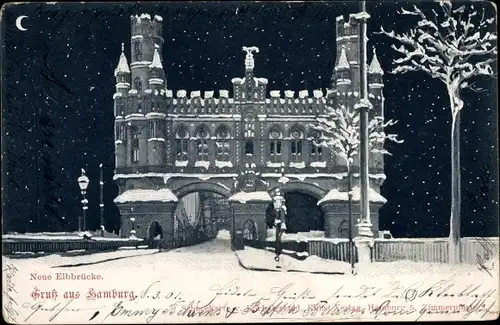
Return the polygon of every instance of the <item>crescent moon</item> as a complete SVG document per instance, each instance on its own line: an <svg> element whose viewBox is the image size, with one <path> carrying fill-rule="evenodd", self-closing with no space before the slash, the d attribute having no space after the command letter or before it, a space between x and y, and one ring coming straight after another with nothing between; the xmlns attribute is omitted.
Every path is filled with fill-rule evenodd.
<svg viewBox="0 0 500 325"><path fill-rule="evenodd" d="M22 26L22 21L24 18L28 18L28 16L22 15L23 16L19 16L16 20L16 27L21 31L26 31L27 29Z"/></svg>

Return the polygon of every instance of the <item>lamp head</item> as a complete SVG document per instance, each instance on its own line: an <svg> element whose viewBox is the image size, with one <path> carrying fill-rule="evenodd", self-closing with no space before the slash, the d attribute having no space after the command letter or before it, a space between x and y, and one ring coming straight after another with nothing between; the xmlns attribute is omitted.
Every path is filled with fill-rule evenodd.
<svg viewBox="0 0 500 325"><path fill-rule="evenodd" d="M78 179L78 184L81 190L83 191L87 189L89 183L89 179L88 178L85 174L85 171L82 167L81 172L82 170L82 174Z"/></svg>

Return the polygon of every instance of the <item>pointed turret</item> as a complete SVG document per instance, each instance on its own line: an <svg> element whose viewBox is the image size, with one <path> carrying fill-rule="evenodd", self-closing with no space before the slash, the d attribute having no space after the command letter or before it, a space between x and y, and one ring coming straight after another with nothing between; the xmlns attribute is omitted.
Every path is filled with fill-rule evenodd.
<svg viewBox="0 0 500 325"><path fill-rule="evenodd" d="M116 77L120 74L130 74L130 70L129 68L128 61L124 53L124 43L122 43L121 46L122 46L121 50L121 54L119 60L117 68L115 70L115 77Z"/></svg>
<svg viewBox="0 0 500 325"><path fill-rule="evenodd" d="M337 71L340 70L348 70L350 69L350 65L348 61L346 53L345 46L342 46L340 57L335 68Z"/></svg>
<svg viewBox="0 0 500 325"><path fill-rule="evenodd" d="M157 44L155 44L155 48L152 62L150 66L150 68L154 68L163 69L163 68L158 50L159 49L159 45Z"/></svg>
<svg viewBox="0 0 500 325"><path fill-rule="evenodd" d="M377 57L375 48L373 48L373 57L370 65L368 69L368 84L370 89L382 88L383 86L383 81L382 77L384 73L379 62Z"/></svg>
<svg viewBox="0 0 500 325"><path fill-rule="evenodd" d="M336 85L338 90L341 94L344 94L351 90L350 89L352 83L351 76L351 68L346 55L346 49L344 45L342 45L340 56L337 61L335 68L336 81Z"/></svg>
<svg viewBox="0 0 500 325"><path fill-rule="evenodd" d="M124 53L124 42L121 45L121 53L118 64L114 72L116 80L116 90L117 96L126 95L130 87L130 71L127 59Z"/></svg>
<svg viewBox="0 0 500 325"><path fill-rule="evenodd" d="M165 87L164 74L164 72L159 52L160 45L156 44L154 46L154 52L152 61L149 67L151 70L150 78L149 81L150 89L160 89Z"/></svg>
<svg viewBox="0 0 500 325"><path fill-rule="evenodd" d="M373 48L373 56L372 61L369 67L368 72L370 74L376 74L383 75L384 73L379 62L377 57L375 48Z"/></svg>

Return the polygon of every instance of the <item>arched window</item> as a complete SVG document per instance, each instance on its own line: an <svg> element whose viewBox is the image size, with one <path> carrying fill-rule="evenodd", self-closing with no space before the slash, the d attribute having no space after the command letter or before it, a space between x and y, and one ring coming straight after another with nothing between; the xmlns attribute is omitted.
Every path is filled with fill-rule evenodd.
<svg viewBox="0 0 500 325"><path fill-rule="evenodd" d="M134 60L137 61L141 61L142 53L142 46L141 42L138 41L134 43Z"/></svg>
<svg viewBox="0 0 500 325"><path fill-rule="evenodd" d="M217 152L217 160L224 161L229 161L230 159L230 133L229 129L226 125L222 125L217 129L216 134L217 138L216 142Z"/></svg>
<svg viewBox="0 0 500 325"><path fill-rule="evenodd" d="M299 128L297 127L293 127L290 131L290 147L291 161L302 161L303 159L302 155L303 153L303 141L304 135L303 131Z"/></svg>
<svg viewBox="0 0 500 325"><path fill-rule="evenodd" d="M282 143L282 136L283 138L281 131L276 127L270 130L269 136L270 140L269 141L269 151L270 161L274 162L278 162L281 161Z"/></svg>
<svg viewBox="0 0 500 325"><path fill-rule="evenodd" d="M250 156L252 156L254 152L254 142L251 140L247 140L245 143L245 155Z"/></svg>
<svg viewBox="0 0 500 325"><path fill-rule="evenodd" d="M244 119L244 137L249 138L254 137L255 135L255 118L251 114L247 114Z"/></svg>
<svg viewBox="0 0 500 325"><path fill-rule="evenodd" d="M137 128L133 128L135 129L132 129L132 162L134 163L138 163L139 161L139 132Z"/></svg>
<svg viewBox="0 0 500 325"><path fill-rule="evenodd" d="M202 125L198 129L195 135L197 139L197 160L200 161L208 161L208 154L209 152L208 147L209 149L208 140L210 135L206 127Z"/></svg>
<svg viewBox="0 0 500 325"><path fill-rule="evenodd" d="M149 123L150 133L150 138L159 138L163 136L160 131L161 131L160 128L161 127L160 122L159 120L151 120L147 123Z"/></svg>
<svg viewBox="0 0 500 325"><path fill-rule="evenodd" d="M319 131L315 131L311 134L310 141L310 156L312 161L323 161L323 148L320 146L315 145L315 141L317 143L320 141L321 135Z"/></svg>
<svg viewBox="0 0 500 325"><path fill-rule="evenodd" d="M175 135L176 140L176 160L179 161L187 161L188 159L188 149L189 133L187 129L184 125L180 125L182 126L179 126Z"/></svg>
<svg viewBox="0 0 500 325"><path fill-rule="evenodd" d="M142 90L142 81L140 77L136 77L134 80L134 88L139 92L143 91Z"/></svg>

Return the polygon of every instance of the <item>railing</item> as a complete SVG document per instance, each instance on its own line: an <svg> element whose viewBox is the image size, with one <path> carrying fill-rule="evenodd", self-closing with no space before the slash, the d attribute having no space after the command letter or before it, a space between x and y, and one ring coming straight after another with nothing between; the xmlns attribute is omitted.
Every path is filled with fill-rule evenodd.
<svg viewBox="0 0 500 325"><path fill-rule="evenodd" d="M444 263L448 262L449 252L449 243L447 238L428 238L420 239L404 238L402 239L392 239L388 240L380 239L376 239L372 251L372 261L381 262L388 262L402 260L409 260L436 263ZM478 257L485 261L498 255L499 245L499 237L482 238L466 237L460 241L461 249L461 256L460 258L462 263L473 264L478 263Z"/></svg>
<svg viewBox="0 0 500 325"><path fill-rule="evenodd" d="M449 255L449 243L447 238L402 238L398 239L375 239L371 252L372 262L391 262L395 261L408 260L433 263L447 263ZM480 261L486 261L498 255L499 249L499 237L482 238L466 237L461 239L461 263L474 264ZM357 249L354 244L350 244L347 240L337 239L314 239L307 242L309 255L315 255L322 258L349 262L350 250L352 250L354 255L354 262L358 261Z"/></svg>
<svg viewBox="0 0 500 325"><path fill-rule="evenodd" d="M111 240L102 241L84 240L56 240L52 241L46 240L2 240L2 251L3 255L14 255L21 252L22 253L30 252L35 253L52 253L65 252L74 250L97 251L115 250L121 247L140 246L143 240L119 240L115 241Z"/></svg>
<svg viewBox="0 0 500 325"><path fill-rule="evenodd" d="M339 240L319 239L317 240L308 240L308 251L309 255L315 255L322 258L341 261L350 262L351 251L353 253L354 262L358 262L358 257L357 250L353 243L346 240Z"/></svg>

